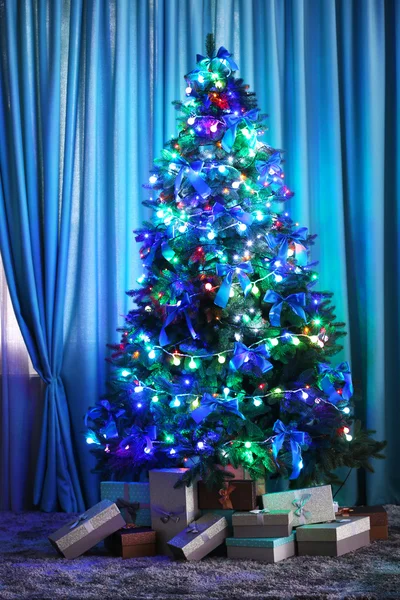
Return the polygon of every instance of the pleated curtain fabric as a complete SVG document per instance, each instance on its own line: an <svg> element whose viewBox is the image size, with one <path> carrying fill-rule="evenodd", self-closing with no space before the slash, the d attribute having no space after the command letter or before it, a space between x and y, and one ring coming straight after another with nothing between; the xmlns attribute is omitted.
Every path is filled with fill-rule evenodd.
<svg viewBox="0 0 400 600"><path fill-rule="evenodd" d="M149 193L143 189L152 160L175 130L174 99L184 99L184 76L194 65L196 53L204 51L205 34L213 30L218 44L234 52L241 75L257 94L261 109L270 116L265 138L271 145L285 150L287 183L296 193L288 208L291 215L318 237L312 258L320 261L320 288L334 291L338 320L347 322L348 335L339 359L349 358L360 401L355 411L380 438L388 439L387 460L374 464L376 475L352 475L341 494L342 501L394 502L400 500L398 383L399 347L399 177L399 51L400 5L394 0L20 0L0 2L0 246L15 313L35 367L47 384L40 451L36 466L35 502L44 509L80 510L98 499L98 484L85 440L84 414L103 391L107 374L105 343L119 340L115 330L131 304L124 291L133 288L141 267L132 231L147 215L140 203ZM26 460L26 449L18 438L0 457L2 465L11 451L19 452L20 462ZM25 470L12 476L28 477Z"/></svg>

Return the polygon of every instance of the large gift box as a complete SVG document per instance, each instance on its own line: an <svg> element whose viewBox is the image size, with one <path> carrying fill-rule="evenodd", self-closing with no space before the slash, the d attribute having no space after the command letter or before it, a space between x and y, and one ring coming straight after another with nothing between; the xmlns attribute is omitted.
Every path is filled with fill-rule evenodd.
<svg viewBox="0 0 400 600"><path fill-rule="evenodd" d="M380 505L374 506L363 506L347 508L340 508L337 514L337 518L341 518L361 516L369 516L370 520L370 539L371 541L383 539L383 540L388 539L388 516L384 507Z"/></svg>
<svg viewBox="0 0 400 600"><path fill-rule="evenodd" d="M172 552L168 546L167 542L188 526L199 514L197 498L197 482L189 486L184 485L181 487L175 488L174 486L188 469L180 468L152 470L149 472L150 486L151 512L151 528L157 532L157 553L171 556Z"/></svg>
<svg viewBox="0 0 400 600"><path fill-rule="evenodd" d="M127 524L135 524L138 526L150 526L151 522L150 511L150 492L148 483L140 482L127 482L107 481L100 484L101 499L107 499L116 503Z"/></svg>
<svg viewBox="0 0 400 600"><path fill-rule="evenodd" d="M344 554L358 549L370 543L370 524L369 517L359 517L355 518L341 519L334 522L308 525L301 526L296 529L299 555L328 556L340 556Z"/></svg>
<svg viewBox="0 0 400 600"><path fill-rule="evenodd" d="M335 520L335 514L333 506L331 485L278 492L262 495L263 507L272 510L293 510L293 528L302 525Z"/></svg>
<svg viewBox="0 0 400 600"><path fill-rule="evenodd" d="M174 557L189 560L199 560L201 559L223 543L228 534L228 524L225 518L215 514L207 514L194 521L176 536L168 542Z"/></svg>
<svg viewBox="0 0 400 600"><path fill-rule="evenodd" d="M149 556L156 556L156 533L148 527L129 527L121 529L105 539L105 546L111 553L124 558L133 558Z"/></svg>
<svg viewBox="0 0 400 600"><path fill-rule="evenodd" d="M227 538L226 542L228 554L228 558L239 559L251 559L271 563L275 563L284 559L295 555L295 533L293 532L290 536L278 538Z"/></svg>
<svg viewBox="0 0 400 600"><path fill-rule="evenodd" d="M264 537L269 538L282 537L286 537L290 536L292 532L293 512L290 510L277 510L271 511L266 509L262 510L255 510L248 512L238 512L234 513L232 521L235 538L260 538Z"/></svg>
<svg viewBox="0 0 400 600"><path fill-rule="evenodd" d="M256 491L256 482L251 480L231 480L225 482L221 488L209 488L204 482L199 481L198 485L199 499L199 508L204 509L216 509L251 510L257 508Z"/></svg>
<svg viewBox="0 0 400 600"><path fill-rule="evenodd" d="M49 540L59 553L65 557L71 559L79 556L116 531L125 526L125 522L116 504L108 500L103 500L49 536Z"/></svg>

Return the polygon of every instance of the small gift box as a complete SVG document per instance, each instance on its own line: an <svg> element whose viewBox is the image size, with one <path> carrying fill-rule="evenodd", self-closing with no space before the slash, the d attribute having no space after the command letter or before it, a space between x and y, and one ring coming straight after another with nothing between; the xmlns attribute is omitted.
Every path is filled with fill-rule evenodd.
<svg viewBox="0 0 400 600"><path fill-rule="evenodd" d="M228 534L228 524L225 518L215 514L207 514L194 521L176 536L168 542L174 557L189 560L200 560L223 543Z"/></svg>
<svg viewBox="0 0 400 600"><path fill-rule="evenodd" d="M336 517L341 518L363 516L369 516L370 520L370 539L371 541L383 539L383 540L388 539L388 516L384 507L379 505L374 506L363 506L347 508L339 508Z"/></svg>
<svg viewBox="0 0 400 600"><path fill-rule="evenodd" d="M175 489L174 485L180 480L182 476L187 470L183 468L165 469L153 470L149 471L150 487L151 511L151 524L152 528L157 534L156 538L157 550L158 554L165 554L171 556L172 552L168 546L168 542L191 523L199 514L197 499L197 484L195 483L189 486L184 485Z"/></svg>
<svg viewBox="0 0 400 600"><path fill-rule="evenodd" d="M251 480L231 480L224 482L223 488L209 488L204 482L200 481L198 485L199 497L199 507L202 509L210 509L251 510L257 508L256 495L256 483Z"/></svg>
<svg viewBox="0 0 400 600"><path fill-rule="evenodd" d="M335 515L333 505L331 485L324 486L270 493L262 496L263 504L264 508L271 510L293 510L293 527L301 525L335 520Z"/></svg>
<svg viewBox="0 0 400 600"><path fill-rule="evenodd" d="M126 527L114 533L105 540L105 546L112 554L126 558L133 558L149 556L156 556L156 533L148 527Z"/></svg>
<svg viewBox="0 0 400 600"><path fill-rule="evenodd" d="M340 519L334 522L300 526L296 530L299 555L328 556L339 556L358 549L370 543L370 524L369 517L359 517L357 518L350 518Z"/></svg>
<svg viewBox="0 0 400 600"><path fill-rule="evenodd" d="M138 526L150 526L151 522L150 511L150 496L149 483L141 482L127 482L107 481L100 484L101 499L107 499L116 503L127 524L134 524Z"/></svg>
<svg viewBox="0 0 400 600"><path fill-rule="evenodd" d="M277 510L271 511L266 509L262 510L255 510L248 512L236 512L233 516L233 529L235 538L281 538L290 536L292 532L293 512L289 510Z"/></svg>
<svg viewBox="0 0 400 600"><path fill-rule="evenodd" d="M228 558L239 559L252 559L264 562L273 563L295 555L295 533L293 532L290 536L278 538L227 538L226 542L227 548Z"/></svg>
<svg viewBox="0 0 400 600"><path fill-rule="evenodd" d="M113 533L125 525L125 522L116 504L108 500L102 500L102 501L49 536L49 540L59 553L66 558L76 558Z"/></svg>

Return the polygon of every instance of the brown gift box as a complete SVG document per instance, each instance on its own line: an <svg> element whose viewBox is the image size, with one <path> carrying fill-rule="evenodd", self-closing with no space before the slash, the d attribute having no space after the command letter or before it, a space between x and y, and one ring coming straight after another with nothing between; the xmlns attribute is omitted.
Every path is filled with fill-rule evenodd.
<svg viewBox="0 0 400 600"><path fill-rule="evenodd" d="M215 514L207 514L193 522L176 536L168 542L169 547L176 558L184 558L187 560L200 560L223 543L228 534L228 524L225 518Z"/></svg>
<svg viewBox="0 0 400 600"><path fill-rule="evenodd" d="M333 522L300 526L296 530L296 537L298 544L298 555L326 556L339 556L366 546L370 543L370 524L369 517L357 517L340 519Z"/></svg>
<svg viewBox="0 0 400 600"><path fill-rule="evenodd" d="M371 529L370 530L370 537L371 541L382 539L388 539L388 516L384 507L380 505L376 505L374 506L363 506L347 508L340 508L337 517L339 518L363 516L369 516Z"/></svg>
<svg viewBox="0 0 400 600"><path fill-rule="evenodd" d="M242 467L234 468L231 464L221 468L233 474L235 480L250 480L252 479L248 471ZM256 484L256 495L261 496L266 493L266 477L265 475L255 480Z"/></svg>
<svg viewBox="0 0 400 600"><path fill-rule="evenodd" d="M204 509L231 509L236 510L249 511L257 507L256 496L256 482L251 480L231 480L224 482L223 488L209 488L202 480L198 484L198 488L199 508Z"/></svg>
<svg viewBox="0 0 400 600"><path fill-rule="evenodd" d="M290 536L292 532L293 512L290 510L277 510L273 511L261 510L256 510L248 512L238 512L234 513L232 518L234 534L234 538L278 538Z"/></svg>
<svg viewBox="0 0 400 600"><path fill-rule="evenodd" d="M54 533L50 535L48 539L58 552L66 558L76 558L116 531L125 526L125 521L115 503L108 500L103 500L81 515L70 522Z"/></svg>
<svg viewBox="0 0 400 600"><path fill-rule="evenodd" d="M168 542L193 521L199 514L197 503L197 481L189 486L184 485L178 488L173 487L181 478L188 469L180 468L171 468L169 469L161 469L149 471L150 488L151 522L152 529L157 532L156 539L157 553L170 556L173 554L168 546Z"/></svg>
<svg viewBox="0 0 400 600"><path fill-rule="evenodd" d="M156 556L156 533L148 527L126 527L114 533L105 540L105 546L111 553L124 558L132 558L150 556Z"/></svg>

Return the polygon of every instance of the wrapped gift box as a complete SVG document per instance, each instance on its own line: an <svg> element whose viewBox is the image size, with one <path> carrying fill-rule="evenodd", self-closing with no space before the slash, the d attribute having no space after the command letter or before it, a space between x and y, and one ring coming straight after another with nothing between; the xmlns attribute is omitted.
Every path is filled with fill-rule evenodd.
<svg viewBox="0 0 400 600"><path fill-rule="evenodd" d="M262 496L263 506L270 510L293 510L293 520L292 524L294 528L300 525L316 523L335 520L335 515L333 505L331 485L322 486L267 494Z"/></svg>
<svg viewBox="0 0 400 600"><path fill-rule="evenodd" d="M124 558L133 558L149 556L156 556L156 533L148 527L129 527L121 529L105 539L105 546L111 553Z"/></svg>
<svg viewBox="0 0 400 600"><path fill-rule="evenodd" d="M225 482L222 488L209 488L204 482L200 481L198 485L199 497L199 507L202 509L218 509L251 510L257 508L256 493L256 483L251 480L231 480Z"/></svg>
<svg viewBox="0 0 400 600"><path fill-rule="evenodd" d="M232 535L233 535L233 526L232 522L233 518L234 510L214 509L202 509L201 512L201 516L212 514L217 515L226 519L228 527L228 537Z"/></svg>
<svg viewBox="0 0 400 600"><path fill-rule="evenodd" d="M210 513L201 517L197 520L193 522L176 536L168 542L174 557L189 560L200 560L223 543L228 534L228 524L225 518L215 514Z"/></svg>
<svg viewBox="0 0 400 600"><path fill-rule="evenodd" d="M292 532L293 512L289 510L279 510L271 511L256 510L248 512L236 512L233 516L233 529L235 538L278 538L290 536Z"/></svg>
<svg viewBox="0 0 400 600"><path fill-rule="evenodd" d="M231 465L228 465L220 468L233 474L234 480L250 480L252 479L249 472L245 468L241 467L236 468ZM261 496L266 493L266 480L265 476L259 478L255 480L256 486L256 496Z"/></svg>
<svg viewBox="0 0 400 600"><path fill-rule="evenodd" d="M148 483L140 482L127 482L107 481L100 484L101 499L107 499L116 503L127 524L135 524L138 526L150 526L151 522L150 509L150 492Z"/></svg>
<svg viewBox="0 0 400 600"><path fill-rule="evenodd" d="M293 532L290 536L278 538L227 538L226 542L227 548L228 558L239 559L251 559L271 563L275 563L284 559L295 555L295 533Z"/></svg>
<svg viewBox="0 0 400 600"><path fill-rule="evenodd" d="M166 469L153 470L149 471L150 487L151 511L151 528L157 532L156 538L157 550L158 554L165 554L171 556L172 553L167 543L190 524L199 514L197 499L197 482L189 486L184 485L178 488L173 487L180 480L182 476L187 470L183 468Z"/></svg>
<svg viewBox="0 0 400 600"><path fill-rule="evenodd" d="M116 531L125 526L125 522L116 504L108 500L103 500L49 536L49 540L59 553L66 558L76 558Z"/></svg>
<svg viewBox="0 0 400 600"><path fill-rule="evenodd" d="M386 511L383 506L379 505L375 506L365 506L346 508L340 508L337 514L337 518L341 518L361 516L369 516L370 520L370 541L388 539L388 516Z"/></svg>
<svg viewBox="0 0 400 600"><path fill-rule="evenodd" d="M334 522L308 525L301 526L296 529L299 555L328 556L339 556L358 549L370 543L370 522L369 517L358 517L356 518L340 519Z"/></svg>

